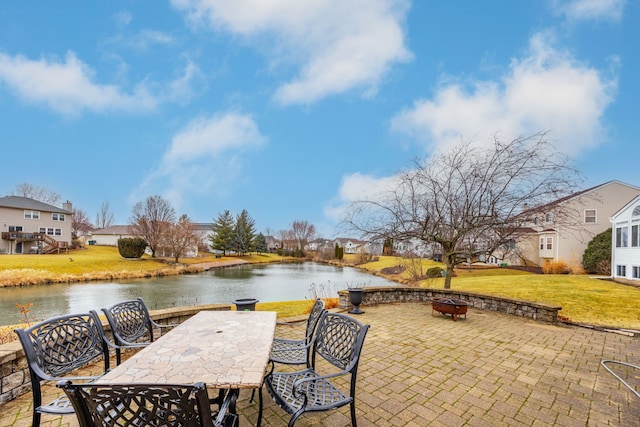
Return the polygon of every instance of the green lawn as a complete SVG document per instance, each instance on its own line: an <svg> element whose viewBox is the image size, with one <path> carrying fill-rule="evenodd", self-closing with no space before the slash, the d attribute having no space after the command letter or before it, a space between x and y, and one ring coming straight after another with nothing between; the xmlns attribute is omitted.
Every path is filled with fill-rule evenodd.
<svg viewBox="0 0 640 427"><path fill-rule="evenodd" d="M640 289L606 280L591 278L586 275L550 275L518 273L511 275L507 269L503 269L499 275L489 269L484 276L480 271L470 275L464 275L452 278L452 289L511 298L560 306L563 308L559 313L562 317L576 323L634 329L640 329ZM443 279L422 281L421 286L443 288Z"/></svg>

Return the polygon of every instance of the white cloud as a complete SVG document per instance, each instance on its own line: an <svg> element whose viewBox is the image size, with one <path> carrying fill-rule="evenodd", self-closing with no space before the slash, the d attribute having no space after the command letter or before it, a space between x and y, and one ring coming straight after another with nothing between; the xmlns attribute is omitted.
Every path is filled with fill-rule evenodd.
<svg viewBox="0 0 640 427"><path fill-rule="evenodd" d="M168 84L167 87L168 92L166 98L169 100L184 104L196 95L195 85L197 83L200 90L202 90L206 83L204 76L199 67L191 61L188 61L184 68L182 74Z"/></svg>
<svg viewBox="0 0 640 427"><path fill-rule="evenodd" d="M242 179L246 156L266 143L266 138L260 133L256 123L251 116L229 112L195 119L173 137L171 145L165 153L161 164L141 185L132 199L140 199L142 193L157 194L163 193L179 211L184 208L193 197L210 196L214 194L224 195L232 190Z"/></svg>
<svg viewBox="0 0 640 427"><path fill-rule="evenodd" d="M611 21L615 22L621 19L626 0L553 0L552 5L557 14L565 15L569 20L598 20Z"/></svg>
<svg viewBox="0 0 640 427"><path fill-rule="evenodd" d="M111 111L146 111L156 108L157 100L149 93L144 84L138 85L131 94L124 93L118 86L97 84L93 81L95 73L92 69L77 58L73 52L68 52L64 61L53 59L32 60L20 55L10 56L0 52L0 80L27 102L35 104L44 104L56 112L68 115L74 115L84 111L100 112Z"/></svg>
<svg viewBox="0 0 640 427"><path fill-rule="evenodd" d="M602 141L602 117L607 106L612 102L616 87L616 79L606 79L603 73L578 62L565 52L554 49L544 37L539 35L532 38L528 55L521 59L513 60L506 75L495 81L479 81L466 86L460 83L447 83L438 88L433 98L417 100L413 106L397 114L391 121L391 129L406 134L425 145L428 153L444 150L469 138L477 143L488 141L491 135L498 133L506 139L529 135L539 131L550 130L557 149L571 155L580 153ZM354 173L343 178L337 196L325 210L325 216L339 221L351 202L365 199L380 200L388 189L393 188L397 182L398 176L376 177Z"/></svg>
<svg viewBox="0 0 640 427"><path fill-rule="evenodd" d="M343 176L340 186L339 192L334 201L326 205L324 209L324 215L333 221L340 222L344 217L350 203L353 202L367 200L379 200L383 199L397 188L399 176L379 177L357 173Z"/></svg>
<svg viewBox="0 0 640 427"><path fill-rule="evenodd" d="M411 55L404 45L403 23L410 4L406 0L275 0L266 2L262 0L237 0L224 2L212 0L172 0L175 7L186 12L192 22L198 24L204 23L216 29L222 29L253 42L262 47L266 46L271 62L277 66L294 65L298 70L296 77L278 88L275 95L277 101L283 104L305 104L312 103L332 94L338 94L354 89L361 89L367 94L373 93L394 63L411 60Z"/></svg>
<svg viewBox="0 0 640 427"><path fill-rule="evenodd" d="M433 98L417 100L412 107L401 112L392 119L391 126L393 130L410 135L426 144L429 149L444 149L465 139L484 139L495 133L500 133L504 138L509 139L547 130L551 131L556 147L569 155L576 154L601 142L602 132L601 120L607 106L612 102L616 87L616 80L607 78L603 73L578 62L567 53L554 49L542 35L532 37L528 56L522 59L513 60L508 73L499 80L488 82L476 82L466 87L461 84L448 84L439 88Z"/></svg>

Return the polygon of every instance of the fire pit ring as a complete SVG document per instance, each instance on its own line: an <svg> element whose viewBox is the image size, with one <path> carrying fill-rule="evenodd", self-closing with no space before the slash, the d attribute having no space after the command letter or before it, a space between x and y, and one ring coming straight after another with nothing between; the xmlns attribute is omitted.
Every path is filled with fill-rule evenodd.
<svg viewBox="0 0 640 427"><path fill-rule="evenodd" d="M433 298L432 301L432 316L434 311L436 311L445 315L450 314L453 320L457 321L458 316L464 315L465 320L468 307L468 303L462 300L449 298Z"/></svg>

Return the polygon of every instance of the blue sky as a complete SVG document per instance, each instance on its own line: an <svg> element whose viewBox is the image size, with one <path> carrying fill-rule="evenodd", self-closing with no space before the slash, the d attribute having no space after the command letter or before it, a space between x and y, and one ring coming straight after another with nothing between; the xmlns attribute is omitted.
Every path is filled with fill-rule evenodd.
<svg viewBox="0 0 640 427"><path fill-rule="evenodd" d="M9 195L18 184L26 182L53 190L94 219L103 201L109 202L117 224L127 224L133 204L157 193L171 201L178 214L186 213L194 222L210 222L226 209L235 214L246 208L260 231L288 229L294 220L308 220L326 237L332 237L343 208L371 188L383 185L418 159L465 139L484 140L498 132L505 140L547 129L557 148L570 156L590 187L613 179L640 186L639 158L640 40L640 2L619 0L438 1L424 0L140 0L99 2L4 2L0 8L0 134L3 150L0 195Z"/></svg>

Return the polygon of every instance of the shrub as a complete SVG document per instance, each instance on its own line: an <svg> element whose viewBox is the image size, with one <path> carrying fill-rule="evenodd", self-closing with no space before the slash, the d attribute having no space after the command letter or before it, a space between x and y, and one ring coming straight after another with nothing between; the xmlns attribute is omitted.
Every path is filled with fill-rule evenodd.
<svg viewBox="0 0 640 427"><path fill-rule="evenodd" d="M582 262L584 268L587 273L609 275L611 272L611 263L610 265L612 246L612 229L610 228L595 236L588 244L583 255Z"/></svg>
<svg viewBox="0 0 640 427"><path fill-rule="evenodd" d="M427 278L435 278L442 277L442 272L444 271L441 267L437 266L436 266L429 268L426 273Z"/></svg>
<svg viewBox="0 0 640 427"><path fill-rule="evenodd" d="M135 238L120 238L117 242L120 255L124 258L139 258L143 255L145 250L148 245L146 241L143 238L137 237Z"/></svg>
<svg viewBox="0 0 640 427"><path fill-rule="evenodd" d="M544 274L567 274L571 273L571 269L569 267L565 262L561 261L555 261L557 262L552 262L545 264L542 268Z"/></svg>

